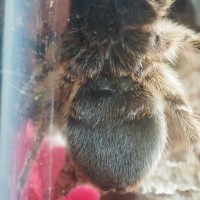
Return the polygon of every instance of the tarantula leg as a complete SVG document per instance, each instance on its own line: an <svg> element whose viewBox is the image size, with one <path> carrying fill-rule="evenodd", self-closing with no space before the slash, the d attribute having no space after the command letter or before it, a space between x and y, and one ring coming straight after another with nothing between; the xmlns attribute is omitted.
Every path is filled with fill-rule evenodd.
<svg viewBox="0 0 200 200"><path fill-rule="evenodd" d="M189 103L186 99L179 82L176 78L176 74L166 65L161 66L157 67L152 71L144 78L143 83L146 87L154 93L161 94L170 112L171 117L178 123L184 134L183 133L184 138L186 138L191 145L194 152L199 160L200 160L200 120L198 120L191 107Z"/></svg>
<svg viewBox="0 0 200 200"><path fill-rule="evenodd" d="M167 105L170 110L171 114L173 117L179 124L186 134L186 138L188 138L192 143L199 139L200 139L200 124L195 115L193 111L188 102L185 101L181 96L177 95L176 96L172 95L169 95L165 97L165 99L167 103Z"/></svg>
<svg viewBox="0 0 200 200"><path fill-rule="evenodd" d="M154 23L152 27L155 34L156 35L154 43L156 48L155 48L157 52L161 53L164 59L164 61L176 66L178 60L184 58L186 58L191 63L191 59L195 59L195 62L197 62L195 58L196 58L199 53L200 47L200 33L196 33L196 32L191 30L184 26L173 22L168 19L164 18L160 20L159 20L155 23Z"/></svg>
<svg viewBox="0 0 200 200"><path fill-rule="evenodd" d="M198 120L189 104L185 101L184 100L181 96L177 95L176 96L172 95L170 97L170 95L165 97L166 101L170 111L171 115L181 127L185 135L185 138L188 139L196 156L200 161L200 121Z"/></svg>

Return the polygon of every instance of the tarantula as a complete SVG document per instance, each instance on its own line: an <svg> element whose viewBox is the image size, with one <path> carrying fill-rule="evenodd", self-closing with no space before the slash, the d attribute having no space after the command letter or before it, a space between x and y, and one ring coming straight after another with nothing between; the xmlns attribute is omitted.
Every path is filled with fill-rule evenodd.
<svg viewBox="0 0 200 200"><path fill-rule="evenodd" d="M89 181L104 190L133 191L143 177L157 165L166 146L168 134L166 124L167 124L166 109L170 112L170 116L182 129L183 134L189 142L198 158L200 154L200 124L185 95L176 73L173 69L183 57L189 60L195 58L199 52L200 44L200 35L189 29L166 18L168 10L174 0L72 0L69 22L62 38L61 57L61 63L56 68L55 126L59 128L66 139L74 163Z"/></svg>
<svg viewBox="0 0 200 200"><path fill-rule="evenodd" d="M190 143L195 153L199 158L200 124L186 98L176 74L172 67L175 67L181 58L191 59L199 53L200 41L200 35L189 29L166 18L168 10L174 0L71 0L71 12L67 28L63 35L61 55L62 63L59 69L58 101L57 103L58 123L67 139L72 158L77 166L91 182L104 190L114 189L118 191L133 191L142 178L157 164L160 159L166 144L168 134L166 126L166 109L170 111L170 116L182 128L184 136Z"/></svg>

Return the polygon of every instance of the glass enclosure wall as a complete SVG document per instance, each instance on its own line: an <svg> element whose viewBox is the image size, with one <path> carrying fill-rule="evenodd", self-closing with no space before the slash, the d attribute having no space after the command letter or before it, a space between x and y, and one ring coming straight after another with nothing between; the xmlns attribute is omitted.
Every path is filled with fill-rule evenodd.
<svg viewBox="0 0 200 200"><path fill-rule="evenodd" d="M7 200L32 199L38 199L30 196L20 197L20 193L26 181L28 175L26 171L22 177L21 172L25 170L31 166L26 166L26 161L35 155L34 151L36 152L42 136L34 127L38 127L39 120L36 117L42 112L45 95L48 95L48 108L45 108L49 115L46 119L46 123L42 129L50 130L49 129L53 119L54 85L53 81L53 76L46 81L46 77L52 72L57 63L58 45L61 34L65 29L68 16L69 4L68 0L55 1L53 0L7 0L4 2L1 0L0 5L0 19L1 49L0 59L1 65L0 71L1 83L1 106L0 161L0 193L1 199ZM50 184L50 161L46 161L49 166L46 170L46 185ZM50 199L51 191L46 192L44 199Z"/></svg>

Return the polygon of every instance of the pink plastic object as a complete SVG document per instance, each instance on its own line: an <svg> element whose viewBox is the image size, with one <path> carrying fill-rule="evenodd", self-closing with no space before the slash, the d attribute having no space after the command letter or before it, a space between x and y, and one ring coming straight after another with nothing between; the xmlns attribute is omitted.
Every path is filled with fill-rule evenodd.
<svg viewBox="0 0 200 200"><path fill-rule="evenodd" d="M93 188L88 186L82 185L84 186L79 186L73 189L69 192L67 196L59 200L99 200L100 198L100 194Z"/></svg>
<svg viewBox="0 0 200 200"><path fill-rule="evenodd" d="M50 136L46 136L43 140L38 150L36 158L31 163L27 179L21 195L21 200L37 200L48 199L54 200L55 192L55 185L58 179L59 174L63 167L66 162L65 157L65 145L64 141L60 135L55 133L55 135ZM34 127L32 121L28 120L22 127L18 135L18 139L17 144L18 148L17 155L16 155L18 163L16 172L19 174L25 162L25 158L26 154L31 148L34 139L33 135ZM93 188L89 186L83 185L72 189L66 196L57 200L100 200L100 194Z"/></svg>

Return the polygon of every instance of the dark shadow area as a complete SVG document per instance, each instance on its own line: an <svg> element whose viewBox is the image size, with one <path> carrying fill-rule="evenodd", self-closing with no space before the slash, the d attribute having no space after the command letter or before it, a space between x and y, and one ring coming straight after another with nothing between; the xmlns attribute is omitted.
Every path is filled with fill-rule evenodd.
<svg viewBox="0 0 200 200"><path fill-rule="evenodd" d="M200 28L196 24L195 15L194 6L196 6L192 4L191 0L176 0L176 1L173 5L170 12L169 16L176 21L189 27L190 28L197 30L199 30Z"/></svg>

